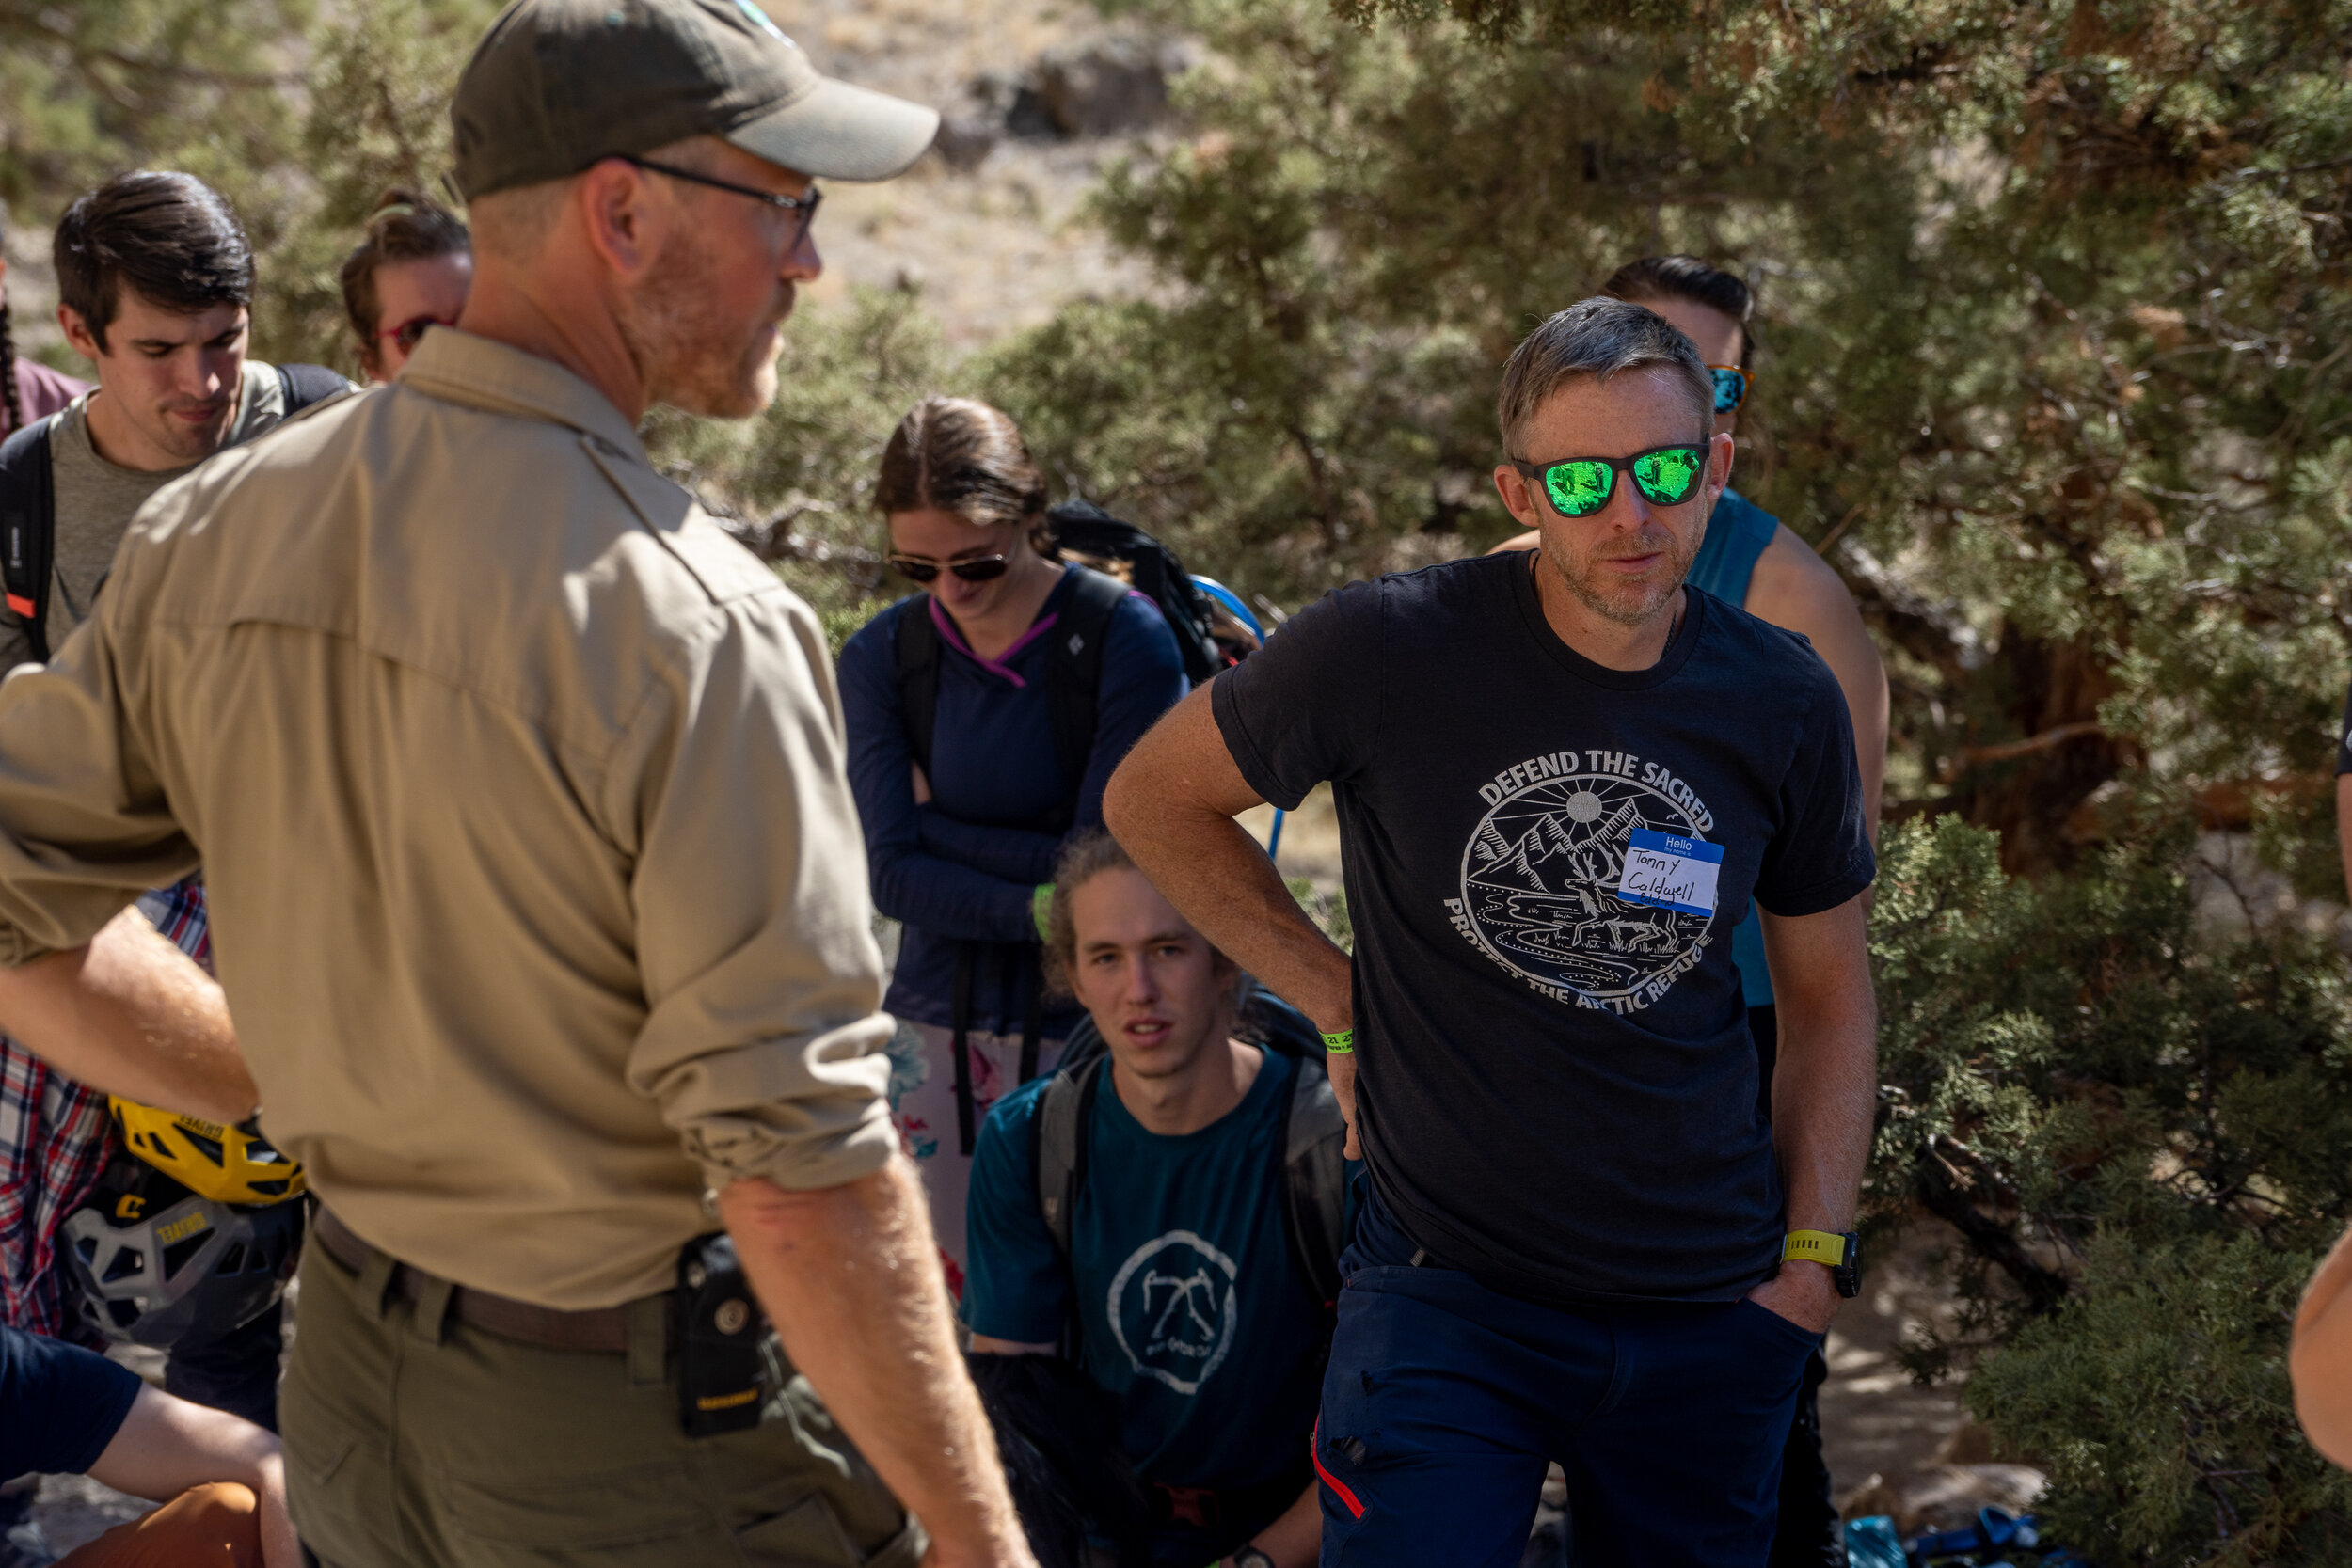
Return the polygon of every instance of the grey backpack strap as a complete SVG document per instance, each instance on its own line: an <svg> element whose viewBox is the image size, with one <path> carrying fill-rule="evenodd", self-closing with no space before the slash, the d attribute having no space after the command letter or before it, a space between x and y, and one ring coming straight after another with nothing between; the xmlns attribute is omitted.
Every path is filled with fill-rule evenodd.
<svg viewBox="0 0 2352 1568"><path fill-rule="evenodd" d="M1303 1276L1327 1311L1335 1309L1341 1287L1339 1256L1345 1243L1345 1128L1337 1097L1327 1074L1302 1059L1295 1074L1284 1135L1285 1206L1295 1254Z"/></svg>
<svg viewBox="0 0 2352 1568"><path fill-rule="evenodd" d="M1084 1182L1087 1141L1084 1135L1105 1056L1098 1056L1074 1069L1058 1071L1041 1092L1033 1123L1035 1145L1034 1165L1040 1212L1062 1259L1069 1260L1075 1203Z"/></svg>

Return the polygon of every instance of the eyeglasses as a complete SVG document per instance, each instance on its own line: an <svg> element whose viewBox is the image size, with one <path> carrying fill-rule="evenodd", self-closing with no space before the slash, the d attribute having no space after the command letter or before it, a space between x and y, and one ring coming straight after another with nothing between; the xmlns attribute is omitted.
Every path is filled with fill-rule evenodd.
<svg viewBox="0 0 2352 1568"><path fill-rule="evenodd" d="M423 336L434 326L454 326L454 320L428 315L421 315L405 322L394 327L377 332L376 337L379 341L389 340L395 342L404 355L413 353Z"/></svg>
<svg viewBox="0 0 2352 1568"><path fill-rule="evenodd" d="M1677 445L1652 449L1625 458L1593 457L1565 459L1539 466L1512 458L1512 466L1527 480L1540 484L1556 513L1572 519L1590 516L1606 507L1613 492L1615 472L1629 471L1641 494L1653 504L1670 506L1686 502L1696 490L1707 470L1707 447L1700 445Z"/></svg>
<svg viewBox="0 0 2352 1568"><path fill-rule="evenodd" d="M1009 557L1003 554L960 559L943 563L927 558L895 554L887 558L892 568L915 584L929 584L937 578L943 566L961 580L975 583L992 580L1004 575L1009 565Z"/></svg>
<svg viewBox="0 0 2352 1568"><path fill-rule="evenodd" d="M786 196L627 154L612 154L621 161L642 169L662 173L672 178L750 198L785 212L798 214L798 224L790 243L795 249L806 235L824 194L812 184L802 197Z"/></svg>
<svg viewBox="0 0 2352 1568"><path fill-rule="evenodd" d="M1743 404L1751 384L1750 372L1737 367L1710 365L1707 367L1712 376L1714 390L1714 412L1719 414L1734 412Z"/></svg>

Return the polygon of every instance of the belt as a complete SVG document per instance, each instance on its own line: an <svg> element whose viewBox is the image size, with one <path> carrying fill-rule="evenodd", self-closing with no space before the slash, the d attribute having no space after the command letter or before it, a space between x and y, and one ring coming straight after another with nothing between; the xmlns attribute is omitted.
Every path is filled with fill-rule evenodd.
<svg viewBox="0 0 2352 1568"><path fill-rule="evenodd" d="M621 1354L630 1351L629 1309L627 1306L583 1310L562 1310L516 1300L474 1288L452 1285L447 1311L462 1322L502 1338L559 1350ZM354 1273L365 1273L378 1251L350 1229L330 1211L321 1206L313 1221L312 1235L333 1259ZM390 1271L389 1286L414 1303L437 1277L405 1263L396 1263Z"/></svg>

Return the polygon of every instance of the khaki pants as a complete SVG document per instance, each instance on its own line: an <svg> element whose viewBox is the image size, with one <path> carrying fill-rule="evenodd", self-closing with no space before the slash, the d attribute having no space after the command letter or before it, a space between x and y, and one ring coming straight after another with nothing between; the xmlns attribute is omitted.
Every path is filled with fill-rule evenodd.
<svg viewBox="0 0 2352 1568"><path fill-rule="evenodd" d="M293 1519L326 1568L650 1568L690 1564L913 1568L926 1542L798 1376L755 1430L690 1440L680 1427L674 1367L663 1366L660 1298L635 1303L630 1354L569 1353L506 1339L456 1320L437 1281L417 1303L387 1289L388 1259L357 1276L318 1245L301 1262L301 1323L280 1403Z"/></svg>

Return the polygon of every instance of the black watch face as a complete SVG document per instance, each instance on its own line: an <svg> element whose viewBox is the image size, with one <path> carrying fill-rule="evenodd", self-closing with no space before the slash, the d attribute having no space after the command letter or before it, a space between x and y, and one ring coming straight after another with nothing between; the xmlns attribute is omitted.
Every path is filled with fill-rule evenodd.
<svg viewBox="0 0 2352 1568"><path fill-rule="evenodd" d="M1842 1239L1846 1243L1843 1259L1832 1270L1834 1281L1842 1297L1851 1299L1859 1293L1859 1241L1857 1233L1844 1233Z"/></svg>

